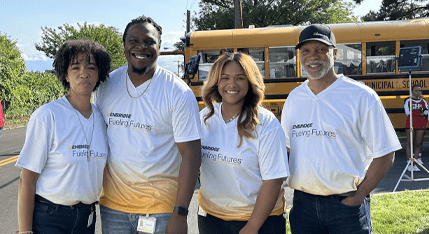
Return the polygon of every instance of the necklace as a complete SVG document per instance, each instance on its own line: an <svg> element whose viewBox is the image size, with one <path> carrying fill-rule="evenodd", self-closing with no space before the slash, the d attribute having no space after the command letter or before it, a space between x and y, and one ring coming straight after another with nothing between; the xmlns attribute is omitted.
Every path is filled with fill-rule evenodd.
<svg viewBox="0 0 429 234"><path fill-rule="evenodd" d="M238 117L239 113L236 114L231 118L227 120L225 120L225 123L228 123L232 121L236 118Z"/></svg>
<svg viewBox="0 0 429 234"><path fill-rule="evenodd" d="M128 86L128 79L130 79L127 71L126 76L126 89L129 96L134 99L141 97L146 91L149 87L151 83L153 78L151 78L149 83L145 90L139 95L135 97L132 96L129 91Z"/></svg>
<svg viewBox="0 0 429 234"><path fill-rule="evenodd" d="M79 121L81 127L81 131L83 132L87 145L86 146L87 160L89 163L90 159L90 151L89 153L90 146L92 142L94 126L94 117L92 114L90 117L90 119L92 115L92 124L92 125L90 141L88 141L88 137L87 137L85 132L77 110L70 101L68 97L67 95L66 98L69 102L71 106L72 106ZM92 109L89 111L92 112Z"/></svg>

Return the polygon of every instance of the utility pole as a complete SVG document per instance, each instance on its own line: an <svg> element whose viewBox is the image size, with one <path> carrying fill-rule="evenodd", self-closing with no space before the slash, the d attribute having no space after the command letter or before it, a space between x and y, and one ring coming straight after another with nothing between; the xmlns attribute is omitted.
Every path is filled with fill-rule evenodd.
<svg viewBox="0 0 429 234"><path fill-rule="evenodd" d="M187 26L186 28L186 32L185 37L186 35L186 34L190 32L190 10L187 10L187 24L186 22Z"/></svg>
<svg viewBox="0 0 429 234"><path fill-rule="evenodd" d="M178 70L177 71L177 75L180 76L179 72L180 70L180 62L184 62L182 61L178 60L180 61L175 61L173 62L177 62Z"/></svg>
<svg viewBox="0 0 429 234"><path fill-rule="evenodd" d="M243 24L242 9L241 0L234 0L234 28L243 28Z"/></svg>

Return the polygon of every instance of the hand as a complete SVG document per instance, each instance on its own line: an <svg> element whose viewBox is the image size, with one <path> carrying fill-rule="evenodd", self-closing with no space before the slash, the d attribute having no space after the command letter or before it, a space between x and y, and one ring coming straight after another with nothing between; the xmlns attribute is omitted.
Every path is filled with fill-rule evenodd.
<svg viewBox="0 0 429 234"><path fill-rule="evenodd" d="M248 225L247 224L240 230L239 234L258 234L258 230L256 230Z"/></svg>
<svg viewBox="0 0 429 234"><path fill-rule="evenodd" d="M355 196L351 196L346 198L341 201L344 204L350 206L360 206L364 201L365 197L358 196L354 195Z"/></svg>
<svg viewBox="0 0 429 234"><path fill-rule="evenodd" d="M187 234L187 217L185 216L178 215L177 213L173 213L166 227L166 231L165 234Z"/></svg>

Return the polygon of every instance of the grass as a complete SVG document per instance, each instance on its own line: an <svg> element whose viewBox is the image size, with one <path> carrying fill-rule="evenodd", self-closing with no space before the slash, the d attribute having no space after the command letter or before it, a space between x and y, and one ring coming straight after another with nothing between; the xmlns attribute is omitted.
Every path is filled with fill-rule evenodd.
<svg viewBox="0 0 429 234"><path fill-rule="evenodd" d="M409 191L378 195L371 196L371 213L373 232L375 234L429 234L429 190L419 190L417 191ZM289 222L287 222L286 229L287 229L286 233L290 234Z"/></svg>
<svg viewBox="0 0 429 234"><path fill-rule="evenodd" d="M26 126L29 120L30 116L23 116L21 117L6 117L4 121L5 125L4 124L4 129L12 129L14 128Z"/></svg>
<svg viewBox="0 0 429 234"><path fill-rule="evenodd" d="M429 190L419 190L417 191L410 191L388 194L372 196L371 205L372 225L373 223L374 234L413 233L420 233L429 234Z"/></svg>

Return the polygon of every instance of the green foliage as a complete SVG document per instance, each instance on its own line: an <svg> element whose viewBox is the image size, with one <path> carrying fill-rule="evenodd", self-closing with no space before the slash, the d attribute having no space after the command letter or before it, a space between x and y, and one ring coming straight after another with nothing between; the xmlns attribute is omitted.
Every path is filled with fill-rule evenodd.
<svg viewBox="0 0 429 234"><path fill-rule="evenodd" d="M177 42L173 45L176 49L178 51L185 51L185 43L183 41L179 41Z"/></svg>
<svg viewBox="0 0 429 234"><path fill-rule="evenodd" d="M423 190L421 191L410 191L391 194L385 194L381 196L371 196L371 212L373 228L375 234L408 233L429 233L429 190Z"/></svg>
<svg viewBox="0 0 429 234"><path fill-rule="evenodd" d="M26 72L18 79L14 80L14 85L11 90L11 94L10 105L6 114L7 117L13 117L29 115L35 110L42 105L63 96L66 92L61 83L56 76L50 73L44 72Z"/></svg>
<svg viewBox="0 0 429 234"><path fill-rule="evenodd" d="M25 62L22 58L20 52L16 46L16 42L12 41L7 35L0 34L0 99L8 101L13 97L11 92L14 86L16 80L20 79L26 71L26 67Z"/></svg>
<svg viewBox="0 0 429 234"><path fill-rule="evenodd" d="M352 15L351 11L353 7L351 3L346 3L340 0L296 0L292 1L288 0L242 0L243 25L246 29L250 25L254 25L257 27L265 27L271 25L303 25L313 23L337 23L354 22L358 19ZM229 29L234 27L234 0L202 0L200 3L200 11L198 16L192 19L197 30Z"/></svg>
<svg viewBox="0 0 429 234"><path fill-rule="evenodd" d="M19 51L16 47L16 42L13 42L8 36L0 34L0 99L7 101L10 105L5 113L5 117L15 117L29 115L36 109L42 105L59 97L65 94L65 91L56 76L50 73L32 72L26 72L25 60L24 62Z"/></svg>
<svg viewBox="0 0 429 234"><path fill-rule="evenodd" d="M367 21L377 21L398 20L402 20L418 18L423 17L429 17L429 0L383 0L380 9L376 12L372 10L361 19Z"/></svg>
<svg viewBox="0 0 429 234"><path fill-rule="evenodd" d="M40 43L36 45L36 49L45 53L49 58L54 58L56 53L59 48L66 40L73 39L90 39L104 46L109 53L112 59L111 65L112 69L118 68L128 63L123 52L122 35L117 28L105 26L103 23L98 26L93 24L87 24L86 22L82 25L78 23L78 29L68 24L58 27L58 30L46 27L42 28L43 35Z"/></svg>

